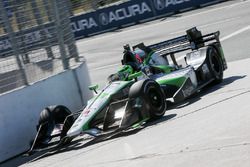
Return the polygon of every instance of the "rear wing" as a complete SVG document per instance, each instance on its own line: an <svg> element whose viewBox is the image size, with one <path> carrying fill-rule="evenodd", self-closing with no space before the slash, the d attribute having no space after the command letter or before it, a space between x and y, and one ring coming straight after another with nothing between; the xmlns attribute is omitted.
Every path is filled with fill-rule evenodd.
<svg viewBox="0 0 250 167"><path fill-rule="evenodd" d="M195 27L186 31L186 35L185 35L175 38L165 41L151 45L147 46L146 47L152 50L153 50L163 56L164 56L180 52L191 49L192 50L196 50L200 48L208 45L208 42L213 42L211 41L219 42L219 37L220 33L219 31L212 33L204 35L202 35L201 31L197 30L197 28ZM138 47L139 45L132 47L134 48Z"/></svg>

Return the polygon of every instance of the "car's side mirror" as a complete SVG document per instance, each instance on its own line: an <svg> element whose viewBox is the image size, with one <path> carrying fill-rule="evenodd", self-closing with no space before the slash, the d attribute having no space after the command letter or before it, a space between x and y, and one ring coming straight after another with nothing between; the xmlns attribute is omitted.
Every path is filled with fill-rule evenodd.
<svg viewBox="0 0 250 167"><path fill-rule="evenodd" d="M97 90L99 86L98 84L94 85L89 86L89 90L93 91L97 94L98 93Z"/></svg>

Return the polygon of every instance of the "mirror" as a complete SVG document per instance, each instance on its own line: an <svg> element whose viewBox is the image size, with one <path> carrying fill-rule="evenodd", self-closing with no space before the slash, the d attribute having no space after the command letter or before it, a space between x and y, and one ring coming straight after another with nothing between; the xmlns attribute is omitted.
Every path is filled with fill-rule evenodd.
<svg viewBox="0 0 250 167"><path fill-rule="evenodd" d="M97 84L89 86L89 90L94 91L97 95L97 90L99 86L97 85L99 84Z"/></svg>

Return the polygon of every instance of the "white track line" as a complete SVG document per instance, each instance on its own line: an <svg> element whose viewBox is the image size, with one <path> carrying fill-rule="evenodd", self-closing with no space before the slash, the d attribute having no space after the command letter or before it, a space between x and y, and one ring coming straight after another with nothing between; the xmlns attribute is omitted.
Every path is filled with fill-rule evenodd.
<svg viewBox="0 0 250 167"><path fill-rule="evenodd" d="M235 18L230 18L218 21L211 23L200 25L199 25L196 27L203 28L208 27L213 25L220 24L233 21L234 20L240 19L240 17L233 17ZM171 33L170 34L170 35L181 34L182 32L182 35L184 31L185 32L187 28L186 29L182 29L182 30Z"/></svg>
<svg viewBox="0 0 250 167"><path fill-rule="evenodd" d="M250 25L247 26L232 33L220 39L220 41L224 41L233 37L248 30L250 29Z"/></svg>

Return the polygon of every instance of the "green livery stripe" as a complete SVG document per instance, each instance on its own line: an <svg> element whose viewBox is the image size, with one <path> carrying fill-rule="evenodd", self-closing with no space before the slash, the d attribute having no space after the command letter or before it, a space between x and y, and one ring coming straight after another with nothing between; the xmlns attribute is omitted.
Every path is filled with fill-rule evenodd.
<svg viewBox="0 0 250 167"><path fill-rule="evenodd" d="M82 131L88 130L89 128L89 123L104 107L104 106L108 104L111 98L111 95L114 94L123 89L131 83L134 81L122 81L122 86L113 93L111 94L105 93L107 92L102 92L98 95L95 97L91 99L91 103L93 103L89 106L87 107L91 107L96 100L100 98L105 98L105 97L107 98L104 104L97 109L95 113L95 114L92 115L92 117L90 117L89 121L86 122L85 125L82 126Z"/></svg>
<svg viewBox="0 0 250 167"><path fill-rule="evenodd" d="M132 124L132 128L137 128L142 125L142 124L148 120L150 119L148 118L146 118L144 119L133 125Z"/></svg>
<svg viewBox="0 0 250 167"><path fill-rule="evenodd" d="M176 78L164 79L160 80L156 80L160 85L164 85L168 84L169 85L173 85L179 87L181 87L184 82L185 82L186 78L184 77L178 77Z"/></svg>
<svg viewBox="0 0 250 167"><path fill-rule="evenodd" d="M105 93L103 93L98 97L103 98L109 96L109 94L104 92Z"/></svg>
<svg viewBox="0 0 250 167"><path fill-rule="evenodd" d="M90 129L89 126L89 122L82 127L82 131L84 131Z"/></svg>
<svg viewBox="0 0 250 167"><path fill-rule="evenodd" d="M158 66L153 66L153 67L161 70L165 72L163 73L169 73L173 71L174 69L174 67L166 65L156 65Z"/></svg>
<svg viewBox="0 0 250 167"><path fill-rule="evenodd" d="M148 65L148 64L150 60L152 55L155 51L151 51L147 56L144 61L143 63L144 65Z"/></svg>
<svg viewBox="0 0 250 167"><path fill-rule="evenodd" d="M130 75L129 74L128 80L131 80L142 75L142 72L141 71Z"/></svg>

